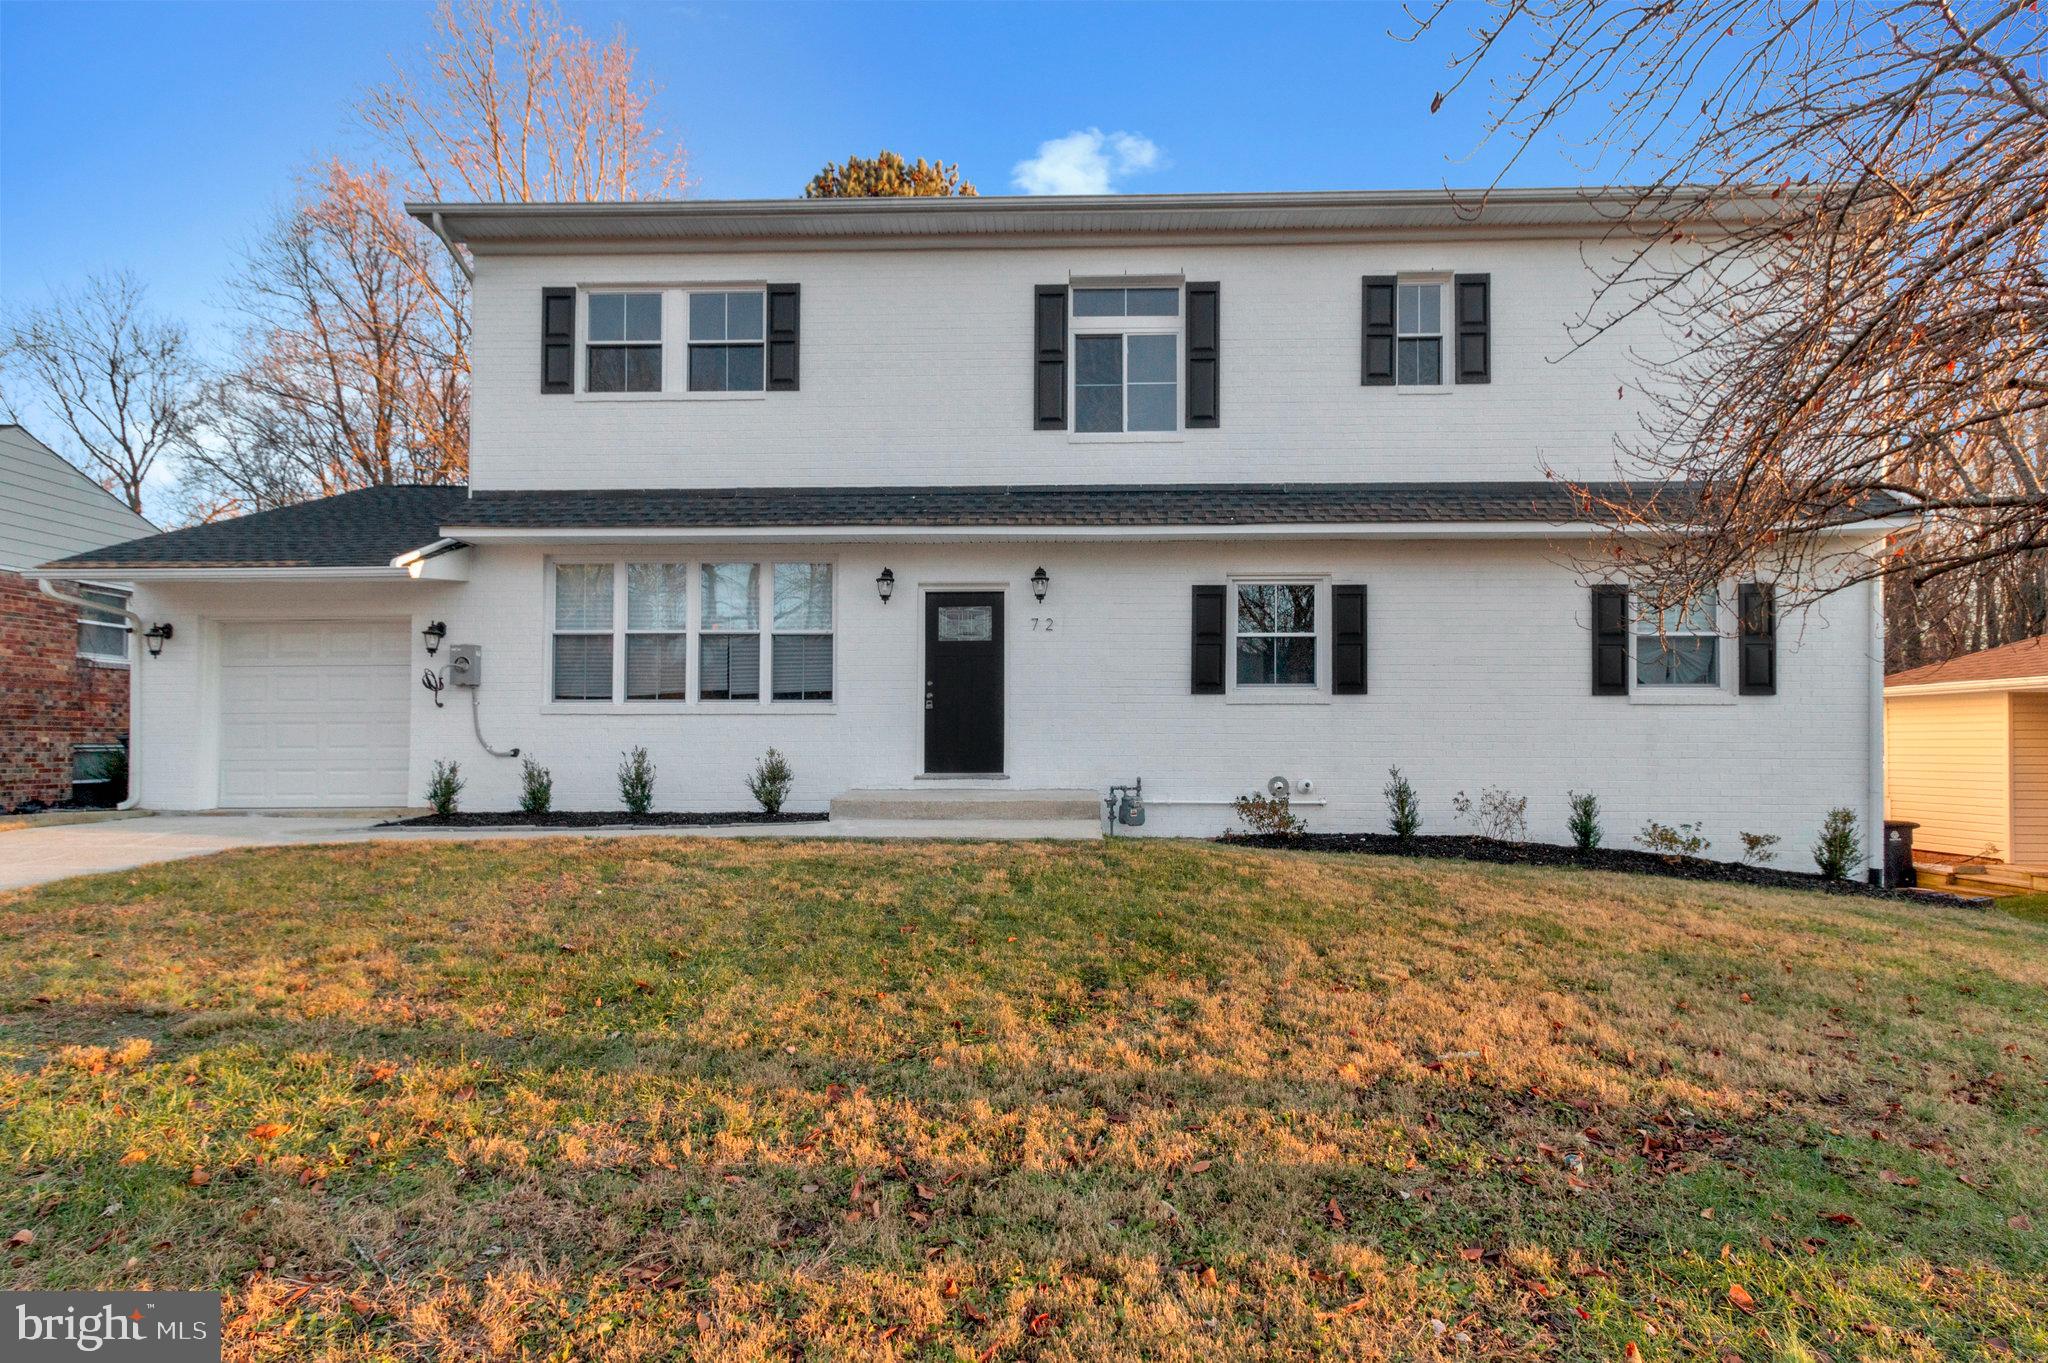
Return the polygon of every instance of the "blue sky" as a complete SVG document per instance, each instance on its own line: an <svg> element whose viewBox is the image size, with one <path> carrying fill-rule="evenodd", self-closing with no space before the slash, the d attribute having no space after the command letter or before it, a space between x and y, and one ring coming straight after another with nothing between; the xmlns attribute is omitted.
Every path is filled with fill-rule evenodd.
<svg viewBox="0 0 2048 1363"><path fill-rule="evenodd" d="M1030 184L1075 187L1108 173L1110 188L1135 192L1411 187L1484 182L1502 149L1478 147L1482 105L1469 96L1430 116L1455 30L1411 46L1388 35L1404 21L1397 5L849 5L570 3L563 9L595 35L622 27L640 52L640 71L659 85L656 120L690 147L697 197L794 196L823 161L885 148L958 162L984 193L1015 193L1014 169L1054 142ZM412 3L46 3L0 2L0 301L21 305L98 267L128 266L150 286L158 308L187 320L211 347L226 336L220 295L237 253L288 193L294 170L326 154L370 151L351 114L358 92L429 41L429 7ZM1577 183L1579 171L1548 152L1521 165L1515 183Z"/></svg>

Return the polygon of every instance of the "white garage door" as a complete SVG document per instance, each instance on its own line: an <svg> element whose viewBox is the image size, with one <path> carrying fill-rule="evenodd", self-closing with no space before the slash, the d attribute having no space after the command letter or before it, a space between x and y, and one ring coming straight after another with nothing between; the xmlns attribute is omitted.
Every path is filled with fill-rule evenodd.
<svg viewBox="0 0 2048 1363"><path fill-rule="evenodd" d="M404 805L408 796L410 627L405 621L355 622L233 622L223 626L222 647L220 803L228 807L327 807Z"/></svg>

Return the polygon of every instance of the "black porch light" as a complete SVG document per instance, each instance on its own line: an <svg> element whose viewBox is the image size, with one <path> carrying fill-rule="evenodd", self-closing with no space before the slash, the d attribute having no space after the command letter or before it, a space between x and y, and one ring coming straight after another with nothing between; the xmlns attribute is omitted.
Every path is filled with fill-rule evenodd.
<svg viewBox="0 0 2048 1363"><path fill-rule="evenodd" d="M436 655L447 632L447 628L444 622L434 621L421 630L421 635L428 654L431 658Z"/></svg>
<svg viewBox="0 0 2048 1363"><path fill-rule="evenodd" d="M885 567L876 578L876 584L879 596L882 602L887 603L892 596L895 583L895 577L892 569Z"/></svg>
<svg viewBox="0 0 2048 1363"><path fill-rule="evenodd" d="M167 622L156 624L145 632L144 638L148 653L153 658L160 656L165 642L173 637L173 626Z"/></svg>
<svg viewBox="0 0 2048 1363"><path fill-rule="evenodd" d="M1044 568L1040 565L1030 579L1032 587L1036 600L1043 603L1049 588L1049 576Z"/></svg>

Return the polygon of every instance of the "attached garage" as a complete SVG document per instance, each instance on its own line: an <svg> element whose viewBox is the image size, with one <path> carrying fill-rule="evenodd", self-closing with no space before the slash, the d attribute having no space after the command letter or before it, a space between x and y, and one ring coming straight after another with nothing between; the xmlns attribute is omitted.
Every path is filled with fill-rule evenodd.
<svg viewBox="0 0 2048 1363"><path fill-rule="evenodd" d="M406 620L382 621L276 621L223 623L220 638L220 805L231 808L320 808L397 806L408 803L410 627Z"/></svg>
<svg viewBox="0 0 2048 1363"><path fill-rule="evenodd" d="M1979 652L1888 677L1886 685L1886 756L1887 818L1919 823L1914 838L1916 849L1946 859L2037 865L2048 863L2048 637Z"/></svg>

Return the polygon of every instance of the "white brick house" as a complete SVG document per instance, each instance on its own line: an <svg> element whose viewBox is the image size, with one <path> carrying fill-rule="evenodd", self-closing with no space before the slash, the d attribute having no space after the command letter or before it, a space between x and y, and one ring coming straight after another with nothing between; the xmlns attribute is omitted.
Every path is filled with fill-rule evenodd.
<svg viewBox="0 0 2048 1363"><path fill-rule="evenodd" d="M462 762L470 809L514 808L518 764L486 753L516 745L554 770L560 808L615 808L619 751L643 743L658 763L663 808L746 808L745 773L771 744L796 766L795 807L821 808L849 787L915 788L922 782L1095 789L1143 778L1152 832L1208 834L1231 825L1230 798L1286 776L1313 828L1381 829L1386 768L1398 763L1422 791L1430 828L1451 831L1450 795L1496 785L1529 795L1532 835L1562 840L1568 789L1598 793L1615 843L1646 820L1701 822L1722 852L1746 829L1806 844L1831 806L1880 811L1881 617L1870 589L1841 592L1785 629L1742 636L1738 583L1663 638L1579 571L1593 534L1547 474L1614 480L1617 436L1634 428L1627 358L1659 338L1626 329L1572 351L1563 327L1587 305L1612 208L1578 191L1511 191L1471 217L1440 193L596 205L438 205L415 210L476 258L470 488L380 490L124 545L93 558L137 583L136 612L175 634L139 671L135 780L142 803L159 808L415 804L436 758ZM482 685L433 696L419 684L431 622L454 644L482 647Z"/></svg>

